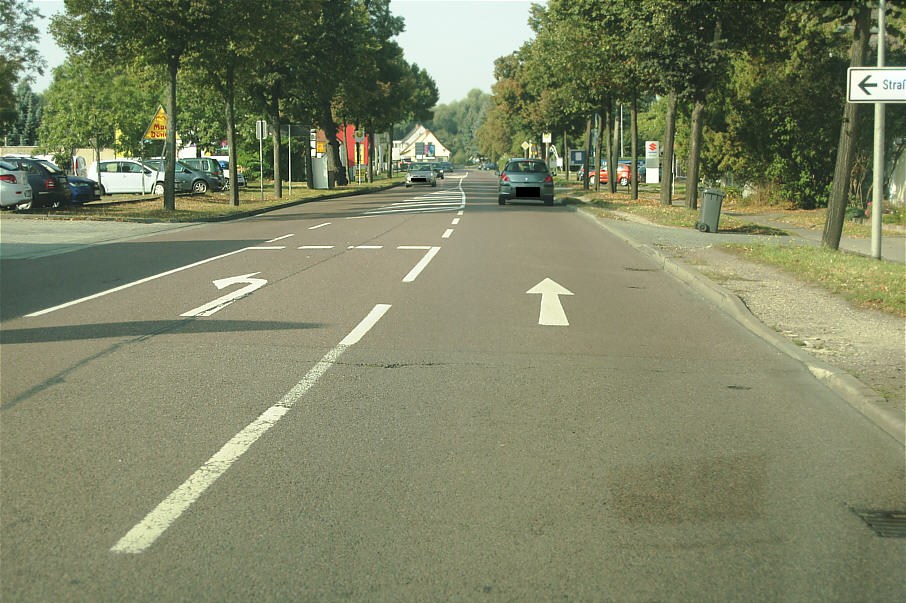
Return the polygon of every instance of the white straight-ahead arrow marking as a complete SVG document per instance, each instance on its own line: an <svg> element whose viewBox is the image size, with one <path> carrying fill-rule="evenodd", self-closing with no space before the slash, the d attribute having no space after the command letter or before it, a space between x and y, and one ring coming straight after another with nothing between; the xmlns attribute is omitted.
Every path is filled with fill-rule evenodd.
<svg viewBox="0 0 906 603"><path fill-rule="evenodd" d="M525 293L530 294L541 294L541 304L538 324L548 326L570 326L559 298L560 295L574 295L573 293L549 278L546 278Z"/></svg>
<svg viewBox="0 0 906 603"><path fill-rule="evenodd" d="M242 283L247 283L246 286L203 305L180 315L184 317L209 316L224 308L228 305L240 298L263 286L268 282L264 279L250 278L260 273L259 272L215 280L212 282L218 289L222 289L231 285Z"/></svg>

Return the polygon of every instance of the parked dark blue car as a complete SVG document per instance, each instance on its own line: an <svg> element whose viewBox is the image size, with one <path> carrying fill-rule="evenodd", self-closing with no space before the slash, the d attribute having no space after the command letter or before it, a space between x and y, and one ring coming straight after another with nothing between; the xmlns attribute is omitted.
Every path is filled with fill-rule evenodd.
<svg viewBox="0 0 906 603"><path fill-rule="evenodd" d="M100 188L97 182L87 178L75 176L68 176L67 179L71 195L70 203L75 204L87 203L91 201L100 200Z"/></svg>

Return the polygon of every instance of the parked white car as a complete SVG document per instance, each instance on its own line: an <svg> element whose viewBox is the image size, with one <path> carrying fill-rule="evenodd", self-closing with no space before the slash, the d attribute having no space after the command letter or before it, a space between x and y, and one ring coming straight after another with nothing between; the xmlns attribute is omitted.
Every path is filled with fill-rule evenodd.
<svg viewBox="0 0 906 603"><path fill-rule="evenodd" d="M163 194L164 188L164 174L155 170L147 165L143 165L137 161L125 159L100 161L100 173L97 162L93 163L87 170L87 178L97 181L101 187L101 194L130 193L146 193Z"/></svg>
<svg viewBox="0 0 906 603"><path fill-rule="evenodd" d="M30 209L32 204L33 192L28 180L28 175L26 171L19 169L16 165L0 160L0 204L3 208L14 207L21 209Z"/></svg>
<svg viewBox="0 0 906 603"><path fill-rule="evenodd" d="M229 156L212 156L213 159L217 160L221 167L222 168L225 182L224 188L228 189L230 185L229 178L230 178L229 169ZM247 181L243 173L237 169L237 187L241 188L247 186Z"/></svg>

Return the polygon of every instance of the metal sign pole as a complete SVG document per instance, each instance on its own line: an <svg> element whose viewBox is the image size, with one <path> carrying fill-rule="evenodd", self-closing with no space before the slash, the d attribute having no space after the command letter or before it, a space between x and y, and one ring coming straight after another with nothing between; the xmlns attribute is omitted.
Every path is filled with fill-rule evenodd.
<svg viewBox="0 0 906 603"><path fill-rule="evenodd" d="M292 196L292 166L291 149L292 127L291 123L288 128L288 161L289 183L289 191L290 199Z"/></svg>
<svg viewBox="0 0 906 603"><path fill-rule="evenodd" d="M874 148L873 169L873 193L871 223L871 254L874 259L882 259L881 245L883 205L884 195L883 184L885 149L884 144L885 114L885 103L874 103L874 137L873 144ZM879 0L878 21L878 50L877 67L884 67L886 50L885 49L886 26L885 21L885 0Z"/></svg>

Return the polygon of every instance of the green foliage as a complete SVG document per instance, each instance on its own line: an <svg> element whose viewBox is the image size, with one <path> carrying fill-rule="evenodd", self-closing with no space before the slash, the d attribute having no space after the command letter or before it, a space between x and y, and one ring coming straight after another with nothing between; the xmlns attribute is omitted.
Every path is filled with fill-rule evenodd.
<svg viewBox="0 0 906 603"><path fill-rule="evenodd" d="M17 95L14 84L25 76L26 85L32 73L43 73L44 62L36 46L38 39L38 30L35 23L40 14L30 1L12 0L0 0L0 76L0 126L17 119L18 113L16 109Z"/></svg>
<svg viewBox="0 0 906 603"><path fill-rule="evenodd" d="M14 107L11 113L12 118L5 122L0 121L0 140L4 140L11 145L36 145L38 140L38 127L41 121L43 109L43 98L32 91L27 81L23 80L17 85L14 96Z"/></svg>

